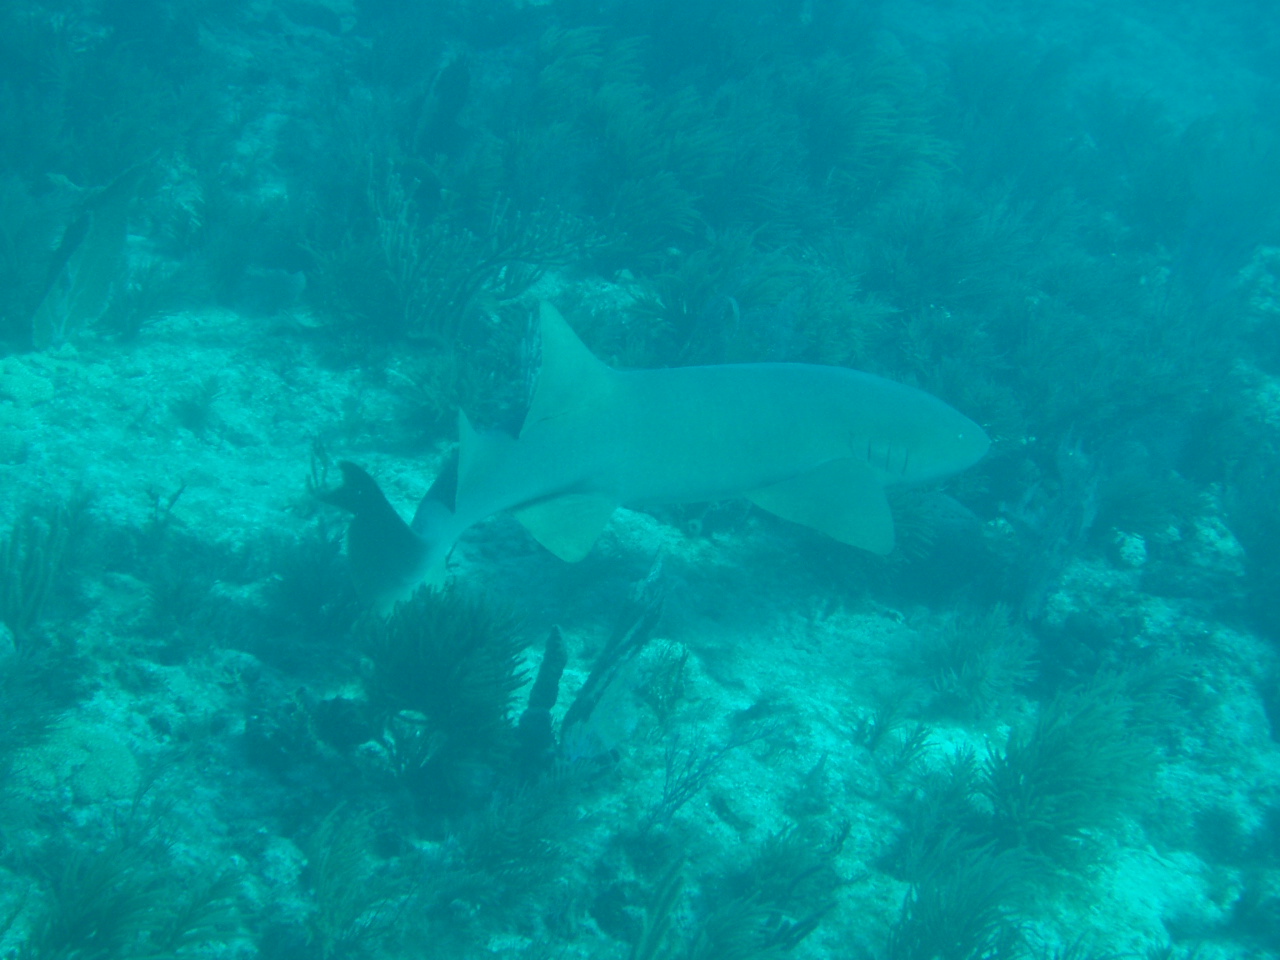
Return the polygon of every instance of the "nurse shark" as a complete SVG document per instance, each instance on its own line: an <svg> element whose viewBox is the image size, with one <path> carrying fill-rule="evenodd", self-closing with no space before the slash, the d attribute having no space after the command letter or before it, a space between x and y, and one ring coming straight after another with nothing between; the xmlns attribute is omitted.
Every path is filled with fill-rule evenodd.
<svg viewBox="0 0 1280 960"><path fill-rule="evenodd" d="M424 583L440 584L448 555L464 530L498 513L511 512L538 542L564 561L578 561L588 553L618 506L709 501L743 497L766 511L872 553L888 554L894 546L894 524L884 490L889 485L929 482L968 468L984 456L990 443L980 426L930 394L877 376L845 368L797 363L756 363L632 370L613 369L594 356L550 303L540 305L542 366L520 434L477 432L460 412L458 449L406 525L365 470L342 462L343 485L322 498L353 513L346 546L359 594L382 612Z"/></svg>

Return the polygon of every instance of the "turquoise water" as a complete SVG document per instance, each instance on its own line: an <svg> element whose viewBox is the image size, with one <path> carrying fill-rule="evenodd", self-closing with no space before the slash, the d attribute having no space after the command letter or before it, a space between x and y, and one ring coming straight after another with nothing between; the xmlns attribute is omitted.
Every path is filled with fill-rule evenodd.
<svg viewBox="0 0 1280 960"><path fill-rule="evenodd" d="M92 960L141 957L996 960L1280 957L1280 17L1265 2L1071 2L409 0L14 0L0 19L0 957ZM769 362L850 366L931 394L982 426L992 443L982 460L927 486L886 485L897 545L882 557L823 535L839 526L730 483L715 503L623 504L578 563L555 557L555 531L504 513L473 524L450 554L443 584L379 616L367 586L398 555L388 513L363 554L333 493L344 461L365 469L403 520L465 500L470 465L455 466L460 408L480 430L518 435L540 378L539 303L554 303L591 353L620 369ZM866 439L888 464L908 442ZM671 432L698 438L694 409Z"/></svg>

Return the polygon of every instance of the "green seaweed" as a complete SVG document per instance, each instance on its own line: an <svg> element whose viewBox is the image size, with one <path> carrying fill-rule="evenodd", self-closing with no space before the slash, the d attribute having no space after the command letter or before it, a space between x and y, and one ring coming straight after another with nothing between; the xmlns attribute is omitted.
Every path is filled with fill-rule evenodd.
<svg viewBox="0 0 1280 960"><path fill-rule="evenodd" d="M1241 458L1241 469L1235 471L1225 492L1227 523L1244 548L1246 600L1247 612L1251 621L1273 639L1280 638L1280 539L1280 504L1275 496L1275 475L1280 463L1280 451L1248 442L1262 440L1255 427L1245 431L1241 442L1232 445L1237 451L1249 453Z"/></svg>
<svg viewBox="0 0 1280 960"><path fill-rule="evenodd" d="M995 852L991 847L976 847L961 837L949 837L940 843L922 877L914 883L889 934L885 955L888 960L978 960L1015 954L1020 937L1011 906L1028 874L1020 851Z"/></svg>
<svg viewBox="0 0 1280 960"><path fill-rule="evenodd" d="M672 243L685 244L694 239L703 222L697 199L718 176L731 147L707 99L690 87L660 95L644 79L643 37L606 42L603 31L588 28L552 29L545 32L539 43L540 64L531 103L523 107L538 122L516 141L521 155L515 162L523 178L538 183L564 183L564 161L576 176L570 181L582 191L582 211L601 226L610 243L595 254L604 263L651 261ZM531 185L522 191L545 197L549 192ZM549 195L564 196L563 185Z"/></svg>
<svg viewBox="0 0 1280 960"><path fill-rule="evenodd" d="M14 524L0 543L0 621L8 630L12 644L20 654L29 652L39 637L38 627L54 589L65 571L64 563L73 523L73 513L70 508L60 507L47 511L27 510Z"/></svg>
<svg viewBox="0 0 1280 960"><path fill-rule="evenodd" d="M485 806L456 821L448 834L449 856L438 876L424 893L432 913L453 914L458 903L466 904L478 919L491 923L500 919L528 926L535 922L540 908L538 893L563 882L569 869L572 846L579 825L571 803L566 802L571 781L550 778L494 798Z"/></svg>
<svg viewBox="0 0 1280 960"><path fill-rule="evenodd" d="M642 822L641 834L648 834L656 828L670 826L675 815L707 786L730 755L735 751L766 738L776 731L773 722L763 722L754 717L744 717L740 722L732 723L728 735L713 745L703 742L688 745L682 743L679 729L670 733L665 744L661 796Z"/></svg>
<svg viewBox="0 0 1280 960"><path fill-rule="evenodd" d="M210 431L218 425L218 417L215 406L223 393L223 385L217 373L207 375L197 384L190 387L182 394L171 401L170 408L178 424L199 439L204 440Z"/></svg>
<svg viewBox="0 0 1280 960"><path fill-rule="evenodd" d="M810 62L797 64L789 79L802 131L811 182L824 185L836 210L846 217L860 212L894 194L920 190L934 183L952 162L952 147L934 132L929 118L932 96L923 77L905 58L884 53L861 62L849 57L830 52Z"/></svg>
<svg viewBox="0 0 1280 960"><path fill-rule="evenodd" d="M527 679L518 659L522 646L511 619L455 591L439 592L423 588L408 602L399 604L388 619L370 618L359 628L360 640L373 666L366 686L371 710L383 725L383 738L402 783L430 810L458 814L477 805L503 775L515 745L515 729L510 717L516 692Z"/></svg>
<svg viewBox="0 0 1280 960"><path fill-rule="evenodd" d="M16 952L20 960L143 960L197 954L237 937L240 923L233 904L237 882L229 873L212 879L179 875L165 864L160 850L122 837L99 850L78 849L69 853L49 884L48 896L30 922L29 933Z"/></svg>
<svg viewBox="0 0 1280 960"><path fill-rule="evenodd" d="M1119 677L1102 677L1083 687L1063 691L1042 706L1035 720L1013 729L1004 746L987 761L980 789L993 807L992 834L1001 849L1017 849L1059 867L1072 868L1090 863L1096 855L1096 835L1112 827L1148 793L1156 765L1153 747L1144 733L1143 716Z"/></svg>
<svg viewBox="0 0 1280 960"><path fill-rule="evenodd" d="M762 314L768 319L804 278L801 265L778 251L759 250L754 231L735 228L709 232L705 244L651 277L651 286L643 290L630 311L642 323L625 325L626 341L619 347L620 365L642 367L675 363L683 365L713 362L741 361L770 353L776 336L766 322L751 321Z"/></svg>
<svg viewBox="0 0 1280 960"><path fill-rule="evenodd" d="M743 868L723 875L704 878L696 897L685 898L685 862L679 859L667 867L650 892L642 926L632 944L631 960L775 960L784 956L812 934L834 906L836 892L845 882L833 867L851 828L847 823L824 835L789 828L772 835L754 850Z"/></svg>
<svg viewBox="0 0 1280 960"><path fill-rule="evenodd" d="M404 891L397 891L376 871L372 853L375 843L372 817L368 812L348 810L346 804L339 804L318 826L306 844L307 872L316 908L307 918L307 940L318 945L321 957L356 957L370 954L389 933L404 903Z"/></svg>
<svg viewBox="0 0 1280 960"><path fill-rule="evenodd" d="M677 860L671 865L653 890L639 937L633 945L629 955L630 960L657 960L664 955L662 951L672 927L673 915L680 902L684 887L683 862Z"/></svg>
<svg viewBox="0 0 1280 960"><path fill-rule="evenodd" d="M880 859L880 867L896 877L915 883L925 879L947 849L963 843L969 846L980 846L990 821L976 801L980 792L979 769L973 750L961 750L950 757L941 769L929 770L918 781L916 790L906 795L900 812L905 826Z"/></svg>
<svg viewBox="0 0 1280 960"><path fill-rule="evenodd" d="M435 197L406 165L390 165L384 173L366 175L368 186L365 195L355 201L358 208L337 240L325 240L318 227L309 243L315 267L308 295L338 327L377 340L410 339L433 351L467 356L460 348L475 338L474 322L499 303L519 296L550 267L574 262L595 241L580 222L564 212L541 204L522 210L496 192L486 208L470 210L475 185L466 183L467 171L451 171L460 182L455 189L441 183Z"/></svg>
<svg viewBox="0 0 1280 960"><path fill-rule="evenodd" d="M1021 625L1014 622L1011 610L1001 603L982 613L959 614L949 618L927 633L915 656L929 686L929 707L940 714L971 720L987 719L1008 702L1013 693L1033 679L1032 642Z"/></svg>

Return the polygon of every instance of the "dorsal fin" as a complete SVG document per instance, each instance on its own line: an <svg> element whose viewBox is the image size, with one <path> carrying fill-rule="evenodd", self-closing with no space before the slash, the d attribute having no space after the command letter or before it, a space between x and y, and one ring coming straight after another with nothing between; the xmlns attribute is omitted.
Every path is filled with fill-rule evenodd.
<svg viewBox="0 0 1280 960"><path fill-rule="evenodd" d="M501 475L511 447L517 442L515 438L502 431L476 431L463 410L458 411L459 443L454 491L454 511L465 512L470 509L474 499L477 480L483 485L485 479Z"/></svg>
<svg viewBox="0 0 1280 960"><path fill-rule="evenodd" d="M478 433L474 428L464 410L459 407L458 414L458 460L456 468L455 487L455 510L458 490L464 487L476 458Z"/></svg>
<svg viewBox="0 0 1280 960"><path fill-rule="evenodd" d="M521 431L522 435L537 423L567 416L605 400L613 391L615 372L591 353L553 305L545 301L540 304L541 364L536 387Z"/></svg>

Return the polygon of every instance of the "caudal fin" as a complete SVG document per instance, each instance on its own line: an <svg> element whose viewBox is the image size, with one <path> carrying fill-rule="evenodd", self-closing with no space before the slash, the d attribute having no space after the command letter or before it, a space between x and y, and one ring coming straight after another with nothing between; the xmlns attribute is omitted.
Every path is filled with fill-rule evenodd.
<svg viewBox="0 0 1280 960"><path fill-rule="evenodd" d="M347 537L347 553L353 579L358 595L380 613L388 612L397 601L406 599L432 575L434 566L439 566L442 579L444 556L447 550L411 529L393 508L373 478L357 464L344 461L339 464L343 478L342 486L333 491L318 494L318 498L353 514Z"/></svg>

